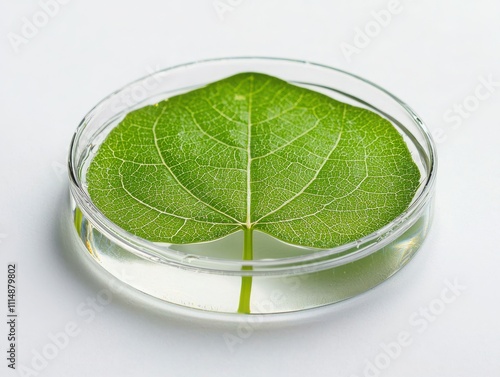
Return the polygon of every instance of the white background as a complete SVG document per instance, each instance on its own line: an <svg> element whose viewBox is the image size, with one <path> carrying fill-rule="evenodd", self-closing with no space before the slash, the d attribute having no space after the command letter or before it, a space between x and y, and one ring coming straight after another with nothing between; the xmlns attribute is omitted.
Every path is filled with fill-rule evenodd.
<svg viewBox="0 0 500 377"><path fill-rule="evenodd" d="M372 12L388 8L388 1L223 0L232 10L216 12L213 0L185 1L146 0L138 1L70 0L21 44L15 44L11 33L23 38L23 17L43 22L38 1L0 1L0 317L6 312L6 273L8 261L18 264L18 332L17 367L39 368L29 375L50 376L329 376L478 376L500 376L500 252L497 241L500 224L499 186L500 20L500 3L493 1L402 1L388 24L377 29ZM61 240L60 211L67 199L66 154L72 133L85 113L105 95L152 70L199 59L240 55L274 56L309 60L348 70L376 82L409 103L438 136L439 168L435 220L431 233L416 258L397 276L359 298L299 320L284 320L262 325L243 334L247 337L231 349L222 334L238 335L238 323L196 319L158 310L127 294L118 294L94 316L77 314L78 308L87 305L107 284L90 271ZM412 325L411 319L419 309L435 305L448 280L466 288L424 327ZM62 332L68 323L75 323L79 332L45 365L32 365L34 354L50 348L50 335ZM366 371L369 364L384 361L382 343L395 342L402 331L407 331L413 340L380 372ZM342 50L343 43L353 45L357 29L372 28L369 44L348 57ZM20 372L7 369L7 324L0 326L0 376L12 376ZM465 103L471 111L452 123L444 118L455 104ZM482 79L497 82L477 100L472 99Z"/></svg>

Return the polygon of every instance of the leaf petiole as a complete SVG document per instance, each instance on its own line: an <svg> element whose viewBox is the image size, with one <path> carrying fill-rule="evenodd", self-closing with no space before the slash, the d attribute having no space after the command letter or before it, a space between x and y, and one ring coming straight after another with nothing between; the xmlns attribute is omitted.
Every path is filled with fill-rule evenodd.
<svg viewBox="0 0 500 377"><path fill-rule="evenodd" d="M252 285L252 276L243 276L241 286L239 304L238 309L238 313L246 314L250 314L250 301ZM253 260L253 228L243 227L244 237L244 241L243 260ZM252 266L243 266L242 270L252 270Z"/></svg>

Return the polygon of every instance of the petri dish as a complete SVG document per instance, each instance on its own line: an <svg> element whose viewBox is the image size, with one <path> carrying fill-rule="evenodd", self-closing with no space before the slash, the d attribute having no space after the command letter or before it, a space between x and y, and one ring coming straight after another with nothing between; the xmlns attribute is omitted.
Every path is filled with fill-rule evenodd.
<svg viewBox="0 0 500 377"><path fill-rule="evenodd" d="M357 76L341 70L305 61L258 57L239 57L199 61L164 69L135 81L111 94L100 102L83 118L72 139L69 157L71 228L77 239L77 251L85 254L98 265L124 283L158 300L184 307L218 313L241 313L239 307L242 285L251 278L251 296L246 314L267 314L293 312L333 304L360 294L383 282L406 265L422 245L431 224L436 170L436 156L434 143L423 122L409 106L381 87ZM404 138L421 173L421 180L417 192L407 210L384 227L355 241L329 249L315 249L287 244L262 233L254 232L254 258L251 262L241 258L242 232L238 232L219 240L206 243L179 245L154 243L127 232L108 219L91 200L87 190L86 173L90 163L108 134L129 112L235 74L250 71L264 73L319 92L341 101L373 111L390 121Z"/></svg>

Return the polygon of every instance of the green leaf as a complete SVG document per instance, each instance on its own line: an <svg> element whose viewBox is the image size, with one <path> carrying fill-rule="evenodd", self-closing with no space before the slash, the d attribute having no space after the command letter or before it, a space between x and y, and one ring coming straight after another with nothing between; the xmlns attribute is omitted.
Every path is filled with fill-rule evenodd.
<svg viewBox="0 0 500 377"><path fill-rule="evenodd" d="M329 248L355 240L381 228L407 209L419 185L420 173L402 137L389 121L370 111L339 102L325 95L259 73L242 73L132 112L109 134L91 163L87 173L88 191L94 203L109 219L128 231L151 241L183 244L213 240L243 229L260 230L288 243L319 248Z"/></svg>

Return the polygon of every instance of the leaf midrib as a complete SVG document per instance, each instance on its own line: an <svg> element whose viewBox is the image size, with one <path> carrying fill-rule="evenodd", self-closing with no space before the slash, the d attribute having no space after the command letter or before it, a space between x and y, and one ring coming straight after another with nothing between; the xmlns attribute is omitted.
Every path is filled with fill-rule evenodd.
<svg viewBox="0 0 500 377"><path fill-rule="evenodd" d="M251 148L251 130L252 124L251 120L252 108L252 101L254 81L254 77L253 74L250 78L250 88L248 96L247 133L247 165L246 180L247 186L246 219L246 223L245 225L247 229L251 229L255 224L252 224L251 219L251 165L252 161Z"/></svg>

